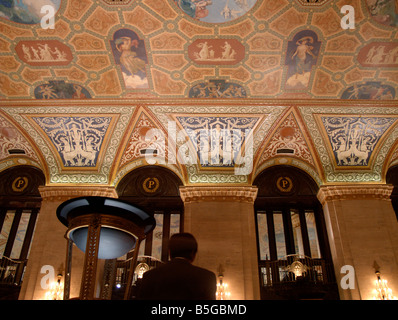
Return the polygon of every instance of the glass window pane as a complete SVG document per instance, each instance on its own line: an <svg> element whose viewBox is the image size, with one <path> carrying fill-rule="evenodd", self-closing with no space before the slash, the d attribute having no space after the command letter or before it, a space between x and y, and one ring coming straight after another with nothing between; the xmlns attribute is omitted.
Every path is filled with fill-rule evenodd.
<svg viewBox="0 0 398 320"><path fill-rule="evenodd" d="M284 231L283 221L282 212L276 211L275 210L273 216L274 220L275 238L276 243L277 255L277 260L282 259L286 257L286 245Z"/></svg>
<svg viewBox="0 0 398 320"><path fill-rule="evenodd" d="M12 224L15 215L15 211L7 211L3 224L0 235L0 258L2 258L5 250L6 245L8 240L9 234Z"/></svg>
<svg viewBox="0 0 398 320"><path fill-rule="evenodd" d="M23 244L28 225L30 217L30 212L23 212L20 220L16 235L12 249L10 258L13 259L19 259Z"/></svg>
<svg viewBox="0 0 398 320"><path fill-rule="evenodd" d="M171 214L170 217L170 237L174 234L179 233L180 231L180 214Z"/></svg>
<svg viewBox="0 0 398 320"><path fill-rule="evenodd" d="M162 247L163 231L163 214L159 214L155 213L154 217L156 221L156 226L154 230L153 229L152 246L152 252L151 256L155 257L157 259L161 260Z"/></svg>
<svg viewBox="0 0 398 320"><path fill-rule="evenodd" d="M299 214L297 210L291 210L291 217L293 236L294 240L295 252L297 254L304 255L304 249L302 236L301 229L300 219Z"/></svg>
<svg viewBox="0 0 398 320"><path fill-rule="evenodd" d="M29 257L30 252L34 237L36 229L37 223L35 223L33 230L32 236L29 246L28 253L27 257Z"/></svg>
<svg viewBox="0 0 398 320"><path fill-rule="evenodd" d="M314 212L312 211L305 211L305 215L308 232L310 246L311 256L313 258L321 258L317 233Z"/></svg>
<svg viewBox="0 0 398 320"><path fill-rule="evenodd" d="M258 235L258 242L260 254L260 260L268 260L270 256L269 247L269 239L268 232L267 219L267 215L263 212L264 213L259 212L257 215Z"/></svg>

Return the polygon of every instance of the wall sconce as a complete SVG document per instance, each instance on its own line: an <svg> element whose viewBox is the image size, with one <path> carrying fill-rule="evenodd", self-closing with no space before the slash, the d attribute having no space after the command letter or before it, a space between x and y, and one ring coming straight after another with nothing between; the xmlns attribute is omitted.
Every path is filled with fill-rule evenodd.
<svg viewBox="0 0 398 320"><path fill-rule="evenodd" d="M224 279L223 273L223 269L221 265L220 265L218 269L218 277L219 281L217 284L216 296L216 300L225 300L229 299L231 294L230 293L228 290L228 284L223 282L223 277Z"/></svg>
<svg viewBox="0 0 398 320"><path fill-rule="evenodd" d="M150 269L149 265L143 262L141 263L139 263L136 268L135 271L136 274L138 279L142 279L144 273L150 270Z"/></svg>
<svg viewBox="0 0 398 320"><path fill-rule="evenodd" d="M63 295L64 287L62 283L61 284L62 274L58 274L57 277L57 281L51 283L48 291L46 292L45 297L46 300L63 300Z"/></svg>
<svg viewBox="0 0 398 320"><path fill-rule="evenodd" d="M376 271L375 273L377 277L377 279L375 282L376 288L374 291L374 299L377 300L396 300L396 297L392 295L392 291L389 287L388 289L387 280L382 280L380 276L380 272Z"/></svg>
<svg viewBox="0 0 398 320"><path fill-rule="evenodd" d="M299 277L301 277L306 274L306 273L309 269L307 266L299 261L299 255L294 255L294 260L291 264L286 267L287 272L292 272L295 276L297 281L298 276Z"/></svg>

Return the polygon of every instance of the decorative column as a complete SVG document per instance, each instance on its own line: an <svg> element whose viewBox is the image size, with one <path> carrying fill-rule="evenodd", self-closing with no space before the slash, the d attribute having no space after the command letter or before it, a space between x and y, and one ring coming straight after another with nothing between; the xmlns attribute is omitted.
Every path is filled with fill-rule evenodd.
<svg viewBox="0 0 398 320"><path fill-rule="evenodd" d="M47 186L38 188L43 199L35 230L31 247L27 266L19 298L21 300L39 300L44 298L46 291L45 287L48 274L40 272L44 266L55 268L55 278L59 272L63 274L62 281L63 283L68 272L65 269L65 259L67 247L64 238L67 228L60 223L56 215L56 211L59 205L65 201L74 198L85 196L99 196L117 198L117 193L113 187L81 186ZM73 275L70 284L70 297L78 297L84 261L84 254L78 250L73 250Z"/></svg>
<svg viewBox="0 0 398 320"><path fill-rule="evenodd" d="M396 292L398 288L398 222L390 200L390 195L394 187L387 185L368 185L321 186L318 197L323 206L336 277L341 300L347 300L372 299L373 295L375 276L375 266L380 266L380 270L388 281L390 287ZM343 266L352 266L355 273L355 278L352 286L344 289L344 284L349 284L353 274Z"/></svg>
<svg viewBox="0 0 398 320"><path fill-rule="evenodd" d="M180 187L180 194L184 204L184 231L192 233L198 241L198 254L193 264L209 269L218 275L217 271L221 265L224 272L224 279L231 293L231 299L247 300L258 299L260 295L258 269L257 247L254 208L254 203L257 193L257 188L249 186L241 187L236 186L230 187L188 186L190 187Z"/></svg>

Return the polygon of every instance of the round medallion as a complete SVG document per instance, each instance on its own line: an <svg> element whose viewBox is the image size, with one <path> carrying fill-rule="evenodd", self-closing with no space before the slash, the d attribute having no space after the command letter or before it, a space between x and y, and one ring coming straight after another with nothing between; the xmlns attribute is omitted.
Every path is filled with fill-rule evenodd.
<svg viewBox="0 0 398 320"><path fill-rule="evenodd" d="M29 185L29 181L27 177L25 176L20 177L20 176L16 178L13 181L11 186L13 191L16 192L20 193L24 191L28 186Z"/></svg>
<svg viewBox="0 0 398 320"><path fill-rule="evenodd" d="M143 188L145 192L150 193L155 193L158 189L160 185L159 181L157 178L153 177L149 177L145 179L142 185Z"/></svg>
<svg viewBox="0 0 398 320"><path fill-rule="evenodd" d="M288 177L279 177L277 180L276 184L277 188L280 192L287 193L291 192L293 187L293 183L291 179Z"/></svg>

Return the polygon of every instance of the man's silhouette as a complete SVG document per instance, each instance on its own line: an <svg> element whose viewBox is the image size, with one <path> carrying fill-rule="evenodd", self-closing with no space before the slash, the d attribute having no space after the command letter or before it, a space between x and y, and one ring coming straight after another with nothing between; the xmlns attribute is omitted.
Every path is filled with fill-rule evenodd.
<svg viewBox="0 0 398 320"><path fill-rule="evenodd" d="M148 271L144 273L139 293L138 298L142 300L214 300L216 291L216 277L214 273L205 269L192 265L196 255L197 249L197 243L195 238L190 233L179 233L172 236L169 241L169 250L171 261L154 269Z"/></svg>

